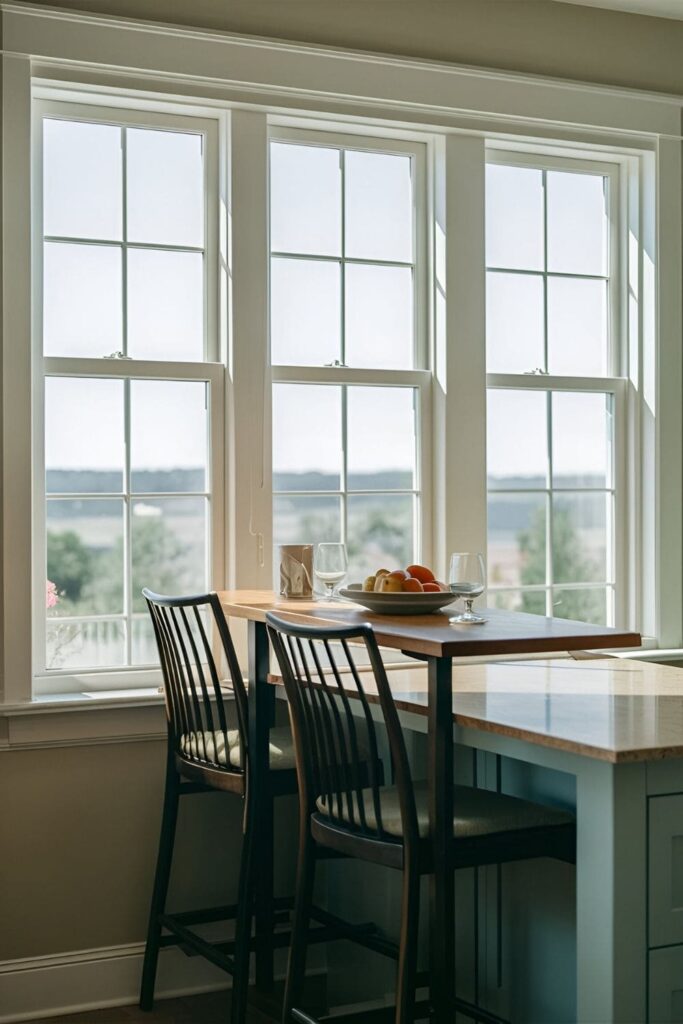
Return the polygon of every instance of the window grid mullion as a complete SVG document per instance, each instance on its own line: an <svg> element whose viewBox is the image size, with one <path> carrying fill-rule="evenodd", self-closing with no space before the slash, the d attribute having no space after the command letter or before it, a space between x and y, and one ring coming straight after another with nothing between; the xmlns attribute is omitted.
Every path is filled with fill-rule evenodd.
<svg viewBox="0 0 683 1024"><path fill-rule="evenodd" d="M348 541L348 426L348 385L342 385L341 392L341 417L342 441L341 498L342 509L341 530L341 540L345 545Z"/></svg>
<svg viewBox="0 0 683 1024"><path fill-rule="evenodd" d="M543 318L544 326L543 330L544 344L544 369L547 374L549 372L548 315L548 238L547 215L547 173L545 169L542 172L543 207Z"/></svg>
<svg viewBox="0 0 683 1024"><path fill-rule="evenodd" d="M124 426L125 438L124 449L125 455L124 488L124 583L123 591L124 599L123 607L126 625L125 634L126 666L130 666L132 661L131 611L132 607L132 519L131 496L132 489L131 470L131 404L130 397L131 381L127 379L124 383Z"/></svg>
<svg viewBox="0 0 683 1024"><path fill-rule="evenodd" d="M548 491L546 499L546 581L548 588L546 599L546 615L552 615L552 605L554 578L553 561L553 457L552 434L552 394L549 390L546 394L546 419L548 452L547 453Z"/></svg>
<svg viewBox="0 0 683 1024"><path fill-rule="evenodd" d="M400 261L367 257L337 256L306 252L291 252L283 250L272 250L270 254L271 258L284 260L317 262L324 263L338 263L342 261L351 265L366 266L364 265L394 268L409 269L415 269L415 261ZM186 249L189 251L204 251L202 250ZM183 247L172 247L168 248L178 248L183 249ZM573 276L585 276L583 275L569 275Z"/></svg>
<svg viewBox="0 0 683 1024"><path fill-rule="evenodd" d="M340 291L340 342L341 346L340 361L342 365L346 365L346 182L345 149L340 149L339 153L341 181L341 263L340 268L341 272ZM346 440L344 435L344 450L346 446Z"/></svg>
<svg viewBox="0 0 683 1024"><path fill-rule="evenodd" d="M127 250L128 242L128 201L127 178L127 129L122 126L121 131L122 163L122 246L121 250L122 266L122 351L124 356L128 356L128 254Z"/></svg>

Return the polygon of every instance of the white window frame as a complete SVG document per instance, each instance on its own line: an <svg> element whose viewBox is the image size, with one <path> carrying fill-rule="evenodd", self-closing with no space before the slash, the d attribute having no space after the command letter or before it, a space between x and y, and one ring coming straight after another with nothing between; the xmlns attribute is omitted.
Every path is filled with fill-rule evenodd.
<svg viewBox="0 0 683 1024"><path fill-rule="evenodd" d="M33 297L33 397L33 618L32 641L33 684L35 695L133 688L158 685L161 671L153 666L132 666L82 669L46 669L45 664L45 626L46 503L44 459L44 381L47 376L132 380L190 381L206 383L209 402L208 431L208 489L198 497L208 497L207 548L208 589L219 589L224 585L225 431L225 372L221 357L218 257L219 206L218 189L218 122L211 119L164 112L36 98L33 104ZM143 127L193 132L202 135L204 151L205 238L202 250L205 259L204 288L204 350L206 359L202 362L151 360L120 358L44 357L42 351L42 273L44 236L42 210L43 137L42 126L44 118L110 123L124 127ZM189 247L153 245L146 248L184 250ZM123 620L130 626L132 611L124 607ZM124 579L130 578L129 549ZM126 290L122 291L124 332ZM125 251L128 239L115 242ZM124 500L128 522L130 501ZM97 239L96 244L112 240Z"/></svg>
<svg viewBox="0 0 683 1024"><path fill-rule="evenodd" d="M313 128L271 125L268 134L269 157L271 143L276 142L410 156L413 182L413 198L414 276L414 369L356 368L344 365L323 366L271 364L271 383L310 384L346 386L401 387L412 389L416 396L416 470L413 488L390 493L412 494L415 509L413 547L415 560L429 563L432 558L431 425L432 421L431 399L432 385L430 332L429 327L428 195L427 180L428 144L392 135L376 136L360 133L325 130L319 123ZM376 492L359 492L346 487L324 493L342 500L341 540L346 541L346 498L348 494ZM402 265L390 261L371 259L352 259L345 256L328 259L343 264ZM342 289L340 314L342 331L344 327L344 294ZM291 254L269 251L269 258L286 257ZM271 491L271 506L273 496L289 496L291 492ZM320 493L297 491L297 495Z"/></svg>
<svg viewBox="0 0 683 1024"><path fill-rule="evenodd" d="M613 582L603 581L563 584L552 582L528 587L490 586L490 594L514 591L547 593L546 613L550 614L549 604L555 589L570 590L593 589L602 585L613 592L613 622L608 603L607 624L627 627L630 599L629 588L632 582L628 554L629 518L631 512L628 499L628 415L627 388L629 347L625 312L626 212L624 208L623 162L566 154L555 156L543 150L499 148L493 142L486 150L486 164L532 168L541 171L561 171L602 176L608 180L609 262L605 279L608 286L608 338L607 373L603 378L575 375L533 374L533 368L521 373L486 373L487 390L530 390L543 392L579 392L609 395L613 397L612 475L611 486L596 491L613 492L613 531L608 528L607 541L609 562L613 568ZM549 277L590 279L592 275L556 274L547 271L547 247L546 243L543 270L529 274L543 279L545 294ZM546 532L548 561L552 561L552 502L550 502ZM486 264L486 274L499 271L523 275L527 272L503 267L490 267ZM532 493L544 493L549 499L555 491L550 478L544 489L534 489ZM547 296L544 301L545 317L544 344L548 348ZM547 210L544 205L544 233L546 229ZM500 493L509 493L504 487Z"/></svg>

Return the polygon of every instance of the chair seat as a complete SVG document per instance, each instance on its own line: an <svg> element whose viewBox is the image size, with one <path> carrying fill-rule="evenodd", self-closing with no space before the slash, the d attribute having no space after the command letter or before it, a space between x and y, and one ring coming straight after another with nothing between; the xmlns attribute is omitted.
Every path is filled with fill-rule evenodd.
<svg viewBox="0 0 683 1024"><path fill-rule="evenodd" d="M486 790L457 785L454 789L454 834L456 839L473 838L540 828L573 824L575 818L569 813L515 797ZM397 787L386 786L379 789L383 832L400 839L403 833ZM419 834L422 839L428 835L429 828L428 805L428 786L426 782L419 782L414 785ZM377 825L371 788L362 790L365 818L368 828L376 829ZM353 793L353 818L350 814L346 797L342 802L342 822L352 826L360 822L358 797ZM321 797L315 802L319 812L330 818L326 797ZM339 820L336 798L333 800L334 820Z"/></svg>
<svg viewBox="0 0 683 1024"><path fill-rule="evenodd" d="M215 764L228 768L240 768L241 763L240 759L241 753L239 731L234 729L225 733L220 730L197 732L182 735L180 739L180 747L183 754L189 757L198 758L210 764ZM295 756L292 736L288 725L271 729L269 734L270 768L274 770L289 770L295 768Z"/></svg>

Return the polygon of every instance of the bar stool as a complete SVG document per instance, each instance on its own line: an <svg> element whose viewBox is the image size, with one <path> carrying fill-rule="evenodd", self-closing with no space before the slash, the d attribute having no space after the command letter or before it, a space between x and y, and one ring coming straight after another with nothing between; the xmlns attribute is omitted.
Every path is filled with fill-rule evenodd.
<svg viewBox="0 0 683 1024"><path fill-rule="evenodd" d="M152 620L162 669L168 733L165 789L160 837L140 991L140 1008L151 1011L160 948L178 944L203 956L233 976L231 1024L240 1024L245 1018L249 976L255 855L254 842L255 809L249 796L248 697L229 629L215 592L192 597L167 597L143 590ZM166 905L180 796L213 791L231 792L243 802L243 838L236 905L169 914ZM290 729L271 728L268 782L269 796L296 793L295 759ZM212 944L192 930L192 925L235 919L235 941ZM228 671L229 682L223 678L209 638L214 631ZM237 727L229 727L224 700L229 691L234 701Z"/></svg>
<svg viewBox="0 0 683 1024"><path fill-rule="evenodd" d="M314 1020L299 1007L305 973L308 922L317 913L311 904L315 867L323 851L330 848L356 858L402 871L402 909L399 943L363 944L398 960L395 1024L408 1024L419 1016L429 1016L429 1005L416 1004L420 877L432 871L427 787L412 780L403 733L375 636L370 625L334 628L299 626L268 612L268 631L279 663L289 703L299 787L300 821L297 879L291 944L282 1021L309 1024ZM456 785L452 869L549 856L571 862L575 861L575 822L572 815L514 797ZM386 785L371 771L369 779L363 779L358 754L360 735L376 756L379 739L362 676L366 677L376 689L394 772L393 785ZM483 1024L502 1024L502 1018L457 997L452 1008ZM359 672L350 644L369 658L372 674Z"/></svg>

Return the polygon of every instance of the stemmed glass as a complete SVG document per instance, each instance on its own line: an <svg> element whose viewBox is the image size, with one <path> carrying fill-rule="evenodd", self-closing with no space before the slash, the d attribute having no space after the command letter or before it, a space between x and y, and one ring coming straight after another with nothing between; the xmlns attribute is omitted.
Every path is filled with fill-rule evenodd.
<svg viewBox="0 0 683 1024"><path fill-rule="evenodd" d="M326 592L325 596L329 599L333 598L335 587L347 575L348 561L345 543L326 543L318 544L316 553L314 570L317 578L324 584Z"/></svg>
<svg viewBox="0 0 683 1024"><path fill-rule="evenodd" d="M480 624L486 622L485 618L472 611L473 601L484 591L486 580L484 559L481 554L457 552L451 555L449 578L449 587L451 592L464 599L466 607L465 611L450 618L449 622L457 624Z"/></svg>

